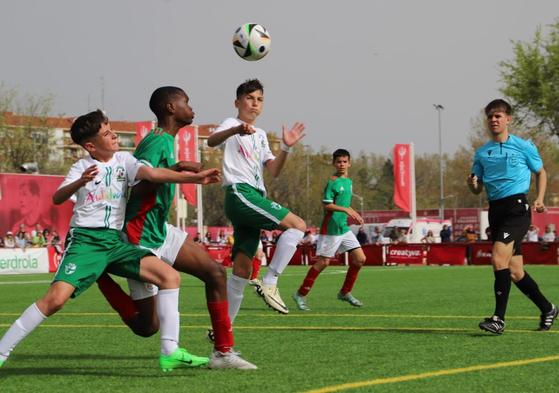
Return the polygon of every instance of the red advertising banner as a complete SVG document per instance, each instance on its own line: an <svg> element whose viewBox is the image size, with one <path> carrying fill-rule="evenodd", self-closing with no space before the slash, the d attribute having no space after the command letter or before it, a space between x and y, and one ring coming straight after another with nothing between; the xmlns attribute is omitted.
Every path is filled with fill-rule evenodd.
<svg viewBox="0 0 559 393"><path fill-rule="evenodd" d="M524 257L524 264L533 264L558 265L558 247L559 243L553 242L555 243L522 243L522 253Z"/></svg>
<svg viewBox="0 0 559 393"><path fill-rule="evenodd" d="M486 242L482 243L478 242L479 243L468 243L471 251L470 263L473 265L491 265L492 249L492 242Z"/></svg>
<svg viewBox="0 0 559 393"><path fill-rule="evenodd" d="M143 138L148 134L153 127L153 125L152 121L146 121L142 122L136 122L136 131L135 142L135 146L139 146L138 145Z"/></svg>
<svg viewBox="0 0 559 393"><path fill-rule="evenodd" d="M178 143L179 149L178 156L178 160L183 161L197 161L196 152L197 154L197 131L195 126L187 126L179 130L178 137ZM181 190L188 204L195 207L197 204L196 184L180 184Z"/></svg>
<svg viewBox="0 0 559 393"><path fill-rule="evenodd" d="M427 263L430 265L436 264L439 265L465 265L466 263L467 245L463 244L429 244L429 248L427 254Z"/></svg>
<svg viewBox="0 0 559 393"><path fill-rule="evenodd" d="M42 229L48 229L52 232L57 230L62 243L68 230L74 204L68 201L60 205L53 205L52 196L63 181L63 176L12 174L0 174L0 236L5 236L6 231L11 231L15 234L22 224L28 233L35 229L38 223Z"/></svg>
<svg viewBox="0 0 559 393"><path fill-rule="evenodd" d="M395 144L393 155L394 181L394 196L393 196L395 205L402 209L403 211L410 212L412 208L411 203L411 159L410 144Z"/></svg>
<svg viewBox="0 0 559 393"><path fill-rule="evenodd" d="M401 245L391 245L387 247L386 260L386 264L423 264L424 250L424 246L416 244L403 244Z"/></svg>
<svg viewBox="0 0 559 393"><path fill-rule="evenodd" d="M384 253L384 249L382 245L367 244L362 246L362 249L366 257L365 265L383 266L384 262L383 259Z"/></svg>

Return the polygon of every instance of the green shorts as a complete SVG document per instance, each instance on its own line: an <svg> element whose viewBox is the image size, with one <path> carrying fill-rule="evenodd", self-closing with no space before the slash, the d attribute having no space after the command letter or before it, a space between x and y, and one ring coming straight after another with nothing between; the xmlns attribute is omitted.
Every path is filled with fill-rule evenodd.
<svg viewBox="0 0 559 393"><path fill-rule="evenodd" d="M290 211L277 203L266 198L263 192L247 184L239 183L226 187L225 192L225 214L232 223L234 230L234 242L232 252L232 258L234 258L237 252L241 251L250 258L254 258L260 239L260 231L263 229L270 230L277 229L280 223Z"/></svg>
<svg viewBox="0 0 559 393"><path fill-rule="evenodd" d="M67 235L64 253L53 281L64 281L76 287L72 297L76 297L92 285L105 270L116 275L139 280L140 260L147 255L152 255L151 251L137 247L122 240L120 231L113 229L98 229L72 228Z"/></svg>

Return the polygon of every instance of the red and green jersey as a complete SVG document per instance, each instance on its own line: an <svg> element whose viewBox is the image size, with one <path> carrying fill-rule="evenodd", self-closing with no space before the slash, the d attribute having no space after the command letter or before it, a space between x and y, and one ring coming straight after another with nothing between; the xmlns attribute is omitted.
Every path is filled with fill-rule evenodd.
<svg viewBox="0 0 559 393"><path fill-rule="evenodd" d="M324 190L322 203L327 204L334 204L343 207L350 207L352 195L352 180L346 177L337 177L329 180ZM347 214L343 212L333 211L327 211L324 216L320 231L320 235L341 235L351 230L347 223Z"/></svg>
<svg viewBox="0 0 559 393"><path fill-rule="evenodd" d="M150 248L156 248L162 245L166 236L166 225L170 208L174 198L175 184L154 184L144 180L133 188L127 204L124 229L131 243ZM174 153L174 137L158 128L150 132L140 143L137 147L134 156L141 162L151 167L158 168L169 168L176 163Z"/></svg>

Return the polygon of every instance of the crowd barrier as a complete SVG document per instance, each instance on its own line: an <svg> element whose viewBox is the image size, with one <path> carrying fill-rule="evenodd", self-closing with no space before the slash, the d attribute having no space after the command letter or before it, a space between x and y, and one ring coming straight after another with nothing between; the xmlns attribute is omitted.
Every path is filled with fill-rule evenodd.
<svg viewBox="0 0 559 393"><path fill-rule="evenodd" d="M474 243L443 243L427 244L363 245L362 248L366 256L366 265L374 266L395 265L490 265L492 244L488 242L478 242ZM552 243L522 243L522 252L525 264L536 264L557 265L559 261L558 255L559 251L559 242ZM315 246L299 246L289 264L294 265L312 265L317 261L316 250ZM230 246L206 246L207 250L214 259L226 266L231 266ZM349 261L348 253L338 255L330 261L330 265L347 265ZM269 263L275 251L275 245L265 245L265 252Z"/></svg>
<svg viewBox="0 0 559 393"><path fill-rule="evenodd" d="M373 266L400 265L490 265L492 244L488 242L470 243L405 244L387 245L366 245L362 246L366 259L365 265ZM22 274L56 272L61 256L53 246L44 248L28 248L24 251L18 248L12 249L0 248L0 274ZM522 253L525 264L534 264L555 265L559 264L559 242L547 243L527 243L522 243ZM317 261L316 250L315 246L299 246L289 264L294 265L312 265ZM232 266L231 255L231 247L220 245L206 245L204 247L212 258L227 267ZM349 261L348 253L343 253L330 260L330 265L347 265ZM275 245L267 245L264 249L269 263L275 251Z"/></svg>

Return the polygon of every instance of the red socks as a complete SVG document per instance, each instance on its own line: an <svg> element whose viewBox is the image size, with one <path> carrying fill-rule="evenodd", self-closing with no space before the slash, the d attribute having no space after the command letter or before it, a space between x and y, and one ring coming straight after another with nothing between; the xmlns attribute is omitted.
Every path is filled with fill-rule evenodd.
<svg viewBox="0 0 559 393"><path fill-rule="evenodd" d="M321 272L317 270L312 267L311 267L308 272L303 282L298 291L299 295L304 296L305 296L309 293L313 286L316 279L320 273Z"/></svg>
<svg viewBox="0 0 559 393"><path fill-rule="evenodd" d="M125 322L133 318L138 312L135 304L128 294L124 292L121 288L107 273L103 273L98 279L97 282L99 289L113 309L116 311Z"/></svg>
<svg viewBox="0 0 559 393"><path fill-rule="evenodd" d="M207 306L210 316L215 339L214 342L214 349L223 353L230 351L234 345L234 341L231 323L228 312L228 301L219 301L217 302L208 302Z"/></svg>
<svg viewBox="0 0 559 393"><path fill-rule="evenodd" d="M258 278L259 273L261 266L261 260L255 257L254 257L252 261L252 273L250 279L251 280Z"/></svg>
<svg viewBox="0 0 559 393"><path fill-rule="evenodd" d="M361 266L355 266L351 263L350 265L347 272L346 277L341 290L340 293L342 294L346 294L350 292L352 290L356 280L359 272L361 268Z"/></svg>

